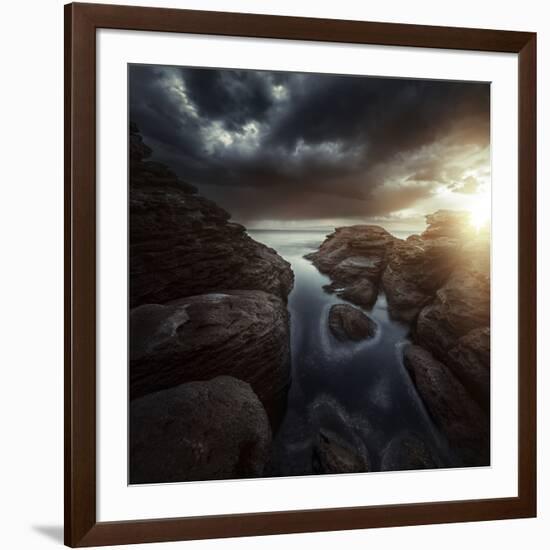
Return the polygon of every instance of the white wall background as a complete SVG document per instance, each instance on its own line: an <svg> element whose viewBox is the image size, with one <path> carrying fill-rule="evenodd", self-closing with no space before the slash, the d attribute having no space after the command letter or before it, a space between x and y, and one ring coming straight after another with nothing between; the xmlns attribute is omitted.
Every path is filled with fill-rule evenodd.
<svg viewBox="0 0 550 550"><path fill-rule="evenodd" d="M0 7L2 26L0 54L0 167L0 301L1 369L0 420L1 424L0 489L2 514L1 547L9 549L41 549L62 544L63 495L62 490L62 214L63 183L62 160L63 88L63 2L59 0L11 0ZM307 546L319 548L412 548L457 550L486 544L504 550L528 547L535 550L547 548L550 535L550 495L544 491L550 486L550 455L548 431L543 429L550 424L550 400L543 401L550 379L545 369L550 361L550 348L543 340L550 327L550 294L544 282L550 275L548 246L550 194L544 183L550 181L550 163L544 155L550 148L550 112L547 102L550 92L550 16L546 1L526 0L520 2L465 0L449 3L432 0L389 0L385 2L281 0L269 2L258 0L146 0L142 2L118 0L125 3L172 7L252 12L291 15L537 31L539 44L539 329L539 519L416 527L153 545L146 548L179 548L183 550L254 549Z"/></svg>

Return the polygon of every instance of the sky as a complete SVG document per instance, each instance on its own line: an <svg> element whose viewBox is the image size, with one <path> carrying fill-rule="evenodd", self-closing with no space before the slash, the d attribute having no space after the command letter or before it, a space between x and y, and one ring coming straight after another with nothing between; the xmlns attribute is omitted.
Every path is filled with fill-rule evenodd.
<svg viewBox="0 0 550 550"><path fill-rule="evenodd" d="M359 223L375 223L396 229L418 229L424 227L424 216L441 208L468 210L478 217L487 218L490 206L490 84L482 83L267 71L131 65L129 69L129 114L154 152L153 159L169 165L182 179L197 186L201 194L217 202L232 215L232 219L250 228L320 228Z"/></svg>

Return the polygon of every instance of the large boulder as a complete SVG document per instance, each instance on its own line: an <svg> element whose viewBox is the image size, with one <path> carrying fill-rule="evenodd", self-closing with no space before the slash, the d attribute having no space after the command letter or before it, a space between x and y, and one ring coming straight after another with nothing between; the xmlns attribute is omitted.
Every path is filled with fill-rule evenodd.
<svg viewBox="0 0 550 550"><path fill-rule="evenodd" d="M217 291L221 289L260 290L274 294L285 300L293 285L293 274L288 263L272 249L251 239L243 226L229 221L229 214L211 201L196 194L196 189L179 178L167 167L160 163L146 160L151 150L143 143L136 129L132 125L130 136L130 307L151 303L164 303L179 298Z"/></svg>
<svg viewBox="0 0 550 550"><path fill-rule="evenodd" d="M130 315L130 395L133 399L152 392L196 380L206 380L222 374L234 376L249 383L267 408L271 411L275 403L288 386L290 374L290 363L288 313L284 302L274 295L261 291L239 291L233 290L184 298L167 304L146 304L133 309Z"/></svg>
<svg viewBox="0 0 550 550"><path fill-rule="evenodd" d="M377 328L376 323L367 315L357 308L347 304L335 304L329 309L328 325L333 335L340 341L359 341L371 338L375 335Z"/></svg>
<svg viewBox="0 0 550 550"><path fill-rule="evenodd" d="M395 238L382 227L371 225L357 225L353 226L336 228L334 232L328 236L317 251L306 256L320 271L330 276L336 284L354 282L358 277L366 277L377 281L385 266L385 258L389 247L393 246Z"/></svg>
<svg viewBox="0 0 550 550"><path fill-rule="evenodd" d="M429 351L417 345L411 345L405 350L404 359L405 364L418 391L430 414L447 438L452 449L457 455L465 466L477 466L488 465L490 460L489 418L460 382L445 365L433 357Z"/></svg>
<svg viewBox="0 0 550 550"><path fill-rule="evenodd" d="M247 383L228 376L221 376L208 381L187 383L131 401L130 410L130 483L159 483L253 477L261 477L271 449L271 431L267 416L260 401Z"/></svg>

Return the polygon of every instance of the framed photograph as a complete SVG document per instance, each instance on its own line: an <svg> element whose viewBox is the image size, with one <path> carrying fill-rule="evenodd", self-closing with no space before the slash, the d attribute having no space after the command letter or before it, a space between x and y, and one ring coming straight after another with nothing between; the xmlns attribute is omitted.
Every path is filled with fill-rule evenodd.
<svg viewBox="0 0 550 550"><path fill-rule="evenodd" d="M65 540L72 547L531 517L536 515L536 37L533 33L89 4L65 6Z"/></svg>

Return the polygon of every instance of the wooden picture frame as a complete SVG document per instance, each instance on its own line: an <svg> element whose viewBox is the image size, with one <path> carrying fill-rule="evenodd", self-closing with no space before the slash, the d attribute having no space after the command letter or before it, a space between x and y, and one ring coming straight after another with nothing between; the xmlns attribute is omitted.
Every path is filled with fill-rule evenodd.
<svg viewBox="0 0 550 550"><path fill-rule="evenodd" d="M532 517L536 515L536 37L534 33L259 15L76 3L65 6L65 543L72 547L322 531ZM518 497L511 498L421 503L342 508L113 522L97 522L96 515L96 30L105 28L148 31L333 42L517 53L519 66L519 342L519 416Z"/></svg>

